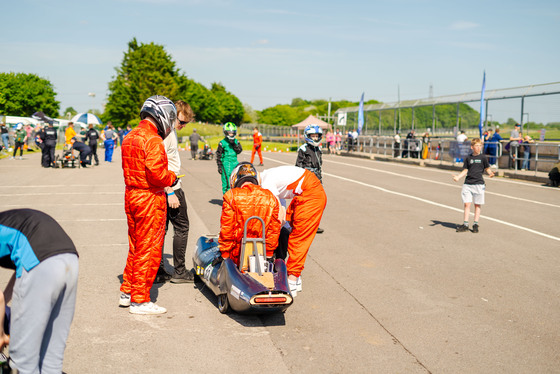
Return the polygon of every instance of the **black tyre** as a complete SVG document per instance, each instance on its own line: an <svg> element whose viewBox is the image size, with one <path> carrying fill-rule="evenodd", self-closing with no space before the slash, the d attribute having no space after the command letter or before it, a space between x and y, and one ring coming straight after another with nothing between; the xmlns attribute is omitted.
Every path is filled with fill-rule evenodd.
<svg viewBox="0 0 560 374"><path fill-rule="evenodd" d="M230 308L229 306L229 302L227 296L227 294L222 294L218 295L218 308L221 314L226 314L228 313Z"/></svg>

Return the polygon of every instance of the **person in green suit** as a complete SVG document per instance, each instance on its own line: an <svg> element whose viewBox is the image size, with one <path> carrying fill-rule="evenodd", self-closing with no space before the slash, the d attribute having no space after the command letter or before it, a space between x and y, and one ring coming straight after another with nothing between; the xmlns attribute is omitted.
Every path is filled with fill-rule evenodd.
<svg viewBox="0 0 560 374"><path fill-rule="evenodd" d="M236 138L237 131L237 127L233 122L228 122L224 125L223 129L225 137L220 142L217 148L216 155L216 159L219 173L221 174L222 186L222 191L224 195L231 187L229 181L231 173L238 163L237 155L242 152L242 147L240 143Z"/></svg>

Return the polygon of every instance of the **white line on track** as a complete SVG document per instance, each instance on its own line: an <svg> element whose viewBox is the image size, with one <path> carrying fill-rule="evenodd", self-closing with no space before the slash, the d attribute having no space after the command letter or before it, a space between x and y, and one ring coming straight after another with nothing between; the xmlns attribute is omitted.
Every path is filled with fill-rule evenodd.
<svg viewBox="0 0 560 374"><path fill-rule="evenodd" d="M346 163L335 161L330 160L329 162L341 165L363 169L369 170L396 176L399 177L421 181L445 186L460 189L462 188L462 184L458 185L449 183L441 182L423 178L406 175L401 173L397 173L380 169ZM488 195L493 195L501 197L530 203L543 205L552 207L556 208L560 208L560 205L557 205L538 201L532 200L511 196L489 191L484 192ZM450 175L452 173L446 173Z"/></svg>
<svg viewBox="0 0 560 374"><path fill-rule="evenodd" d="M322 173L324 175L360 185L378 190L384 192L411 199L457 212L463 213L463 209L460 209L425 199L412 195L389 190L385 188L362 182L328 173ZM522 226L498 219L482 215L481 218L525 231L550 239L555 240L560 242L560 238ZM266 159L285 165L291 165L293 164L268 158Z"/></svg>
<svg viewBox="0 0 560 374"><path fill-rule="evenodd" d="M530 187L534 187L543 189L550 190L550 187L544 186L539 184L516 181L510 179L504 178L496 178L491 180L494 182L513 184L521 185ZM442 170L438 168L432 167L423 167L422 171L423 170L429 171L435 173L449 174L453 170ZM392 162L389 164L402 168L406 168L418 170L420 166L416 165L410 165L404 164L397 162ZM387 162L376 160L371 160L367 159L366 161L371 162L375 162L387 164ZM323 158L323 162L337 162L331 160L328 158ZM358 160L362 160L364 159L356 158Z"/></svg>
<svg viewBox="0 0 560 374"><path fill-rule="evenodd" d="M8 186L0 185L0 188L18 189L27 188L62 188L67 189L85 187L92 187L94 186L90 184L85 185L81 184L70 184L66 185L33 185L17 186L19 185ZM104 185L100 184L97 184L93 187L120 187L125 188L124 184L108 184Z"/></svg>
<svg viewBox="0 0 560 374"><path fill-rule="evenodd" d="M66 196L71 195L124 195L124 191L120 191L118 192L56 192L34 193L16 193L4 194L0 194L0 197L5 197L26 196L45 196L62 195Z"/></svg>

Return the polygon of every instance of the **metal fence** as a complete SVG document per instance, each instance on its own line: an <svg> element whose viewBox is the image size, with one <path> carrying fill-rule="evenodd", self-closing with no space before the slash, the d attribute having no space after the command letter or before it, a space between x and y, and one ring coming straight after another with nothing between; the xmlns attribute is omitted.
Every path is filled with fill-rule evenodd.
<svg viewBox="0 0 560 374"><path fill-rule="evenodd" d="M351 142L347 138L341 148L342 151L355 152L383 155L394 158L405 158L430 160L442 163L447 162L458 163L470 153L470 141L461 144L454 140L443 138L431 138L427 142L420 139L401 139L400 143L396 143L393 137L381 136L359 136L357 140ZM538 142L507 147L508 141L501 142L486 142L484 150L491 164L499 168L519 170L523 169L548 172L552 167L552 165L560 160L560 143L542 143ZM524 146L529 146L529 152L524 150ZM525 158L528 164L524 165Z"/></svg>
<svg viewBox="0 0 560 374"><path fill-rule="evenodd" d="M424 99L406 100L398 102L364 105L364 123L361 134L368 135L389 135L414 129L434 135L439 135L455 133L460 130L477 129L480 121L479 115L481 92L472 92ZM560 122L560 82L485 91L485 118L484 125L485 129L489 127L494 123L505 123L507 118L512 118L522 125L522 131L526 132L530 123L534 124L538 122L546 123L553 122ZM345 125L340 127L338 121L335 126L347 130L356 129L358 124L359 107L339 108L334 114L339 119L345 116Z"/></svg>

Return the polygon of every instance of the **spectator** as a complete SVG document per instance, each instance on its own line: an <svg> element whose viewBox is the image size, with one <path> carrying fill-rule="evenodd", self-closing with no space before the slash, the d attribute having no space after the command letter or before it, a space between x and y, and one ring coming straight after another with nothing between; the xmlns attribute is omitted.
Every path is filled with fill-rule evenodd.
<svg viewBox="0 0 560 374"><path fill-rule="evenodd" d="M452 176L455 183L461 178L466 175L466 177L461 194L464 205L464 221L462 225L458 225L456 231L459 232L465 232L469 230L469 224L470 206L474 201L475 207L473 228L472 233L479 233L479 227L478 222L481 212L481 207L484 203L485 187L483 176L484 171L492 178L494 174L491 170L489 164L485 155L481 153L483 145L481 139L475 138L471 143L472 154L466 157L463 166L463 170L457 175Z"/></svg>
<svg viewBox="0 0 560 374"><path fill-rule="evenodd" d="M352 151L353 147L353 138L352 134L348 129L347 134L347 151L350 152Z"/></svg>
<svg viewBox="0 0 560 374"><path fill-rule="evenodd" d="M422 140L422 156L421 154L422 159L426 159L430 157L430 150L431 146L430 139L430 134L427 132L423 135Z"/></svg>
<svg viewBox="0 0 560 374"><path fill-rule="evenodd" d="M230 258L238 266L245 221L252 216L257 216L263 219L265 228L266 252L267 259L273 257L275 249L278 245L278 239L281 227L279 202L272 192L261 187L259 174L253 165L247 162L242 162L232 170L230 184L232 188L224 194L223 199L219 240L221 258ZM262 236L262 230L261 223L257 220L251 220L247 226L247 237L257 238Z"/></svg>
<svg viewBox="0 0 560 374"><path fill-rule="evenodd" d="M33 133L33 129L28 123L26 126L25 124L26 138L25 144L24 146L25 150L29 150L30 144L31 142L32 144L34 143L33 139L34 139Z"/></svg>
<svg viewBox="0 0 560 374"><path fill-rule="evenodd" d="M418 155L416 151L416 143L415 130L411 129L409 133L407 135L404 143L403 158L411 156L409 157L413 158L417 158Z"/></svg>
<svg viewBox="0 0 560 374"><path fill-rule="evenodd" d="M192 160L196 160L196 156L198 151L198 144L201 139L202 141L202 138L197 132L196 128L193 128L193 132L192 133L189 137L190 146L191 150L191 158Z"/></svg>
<svg viewBox="0 0 560 374"><path fill-rule="evenodd" d="M530 170L531 147L530 144L534 143L534 141L529 135L524 136L523 147L523 153L524 157L522 166L521 170L523 171L526 170Z"/></svg>
<svg viewBox="0 0 560 374"><path fill-rule="evenodd" d="M336 129L335 135L336 139L336 148L337 152L340 152L342 147L342 134L340 130L341 129Z"/></svg>
<svg viewBox="0 0 560 374"><path fill-rule="evenodd" d="M521 163L519 159L519 145L523 140L520 131L520 124L516 124L510 134L509 153L510 151L510 168L520 169Z"/></svg>
<svg viewBox="0 0 560 374"><path fill-rule="evenodd" d="M167 216L165 228L166 232L171 221L174 230L173 241L173 256L174 272L172 276L165 271L164 263L162 258L154 283L163 283L169 279L173 283L190 283L194 282L194 274L185 267L185 256L189 232L189 221L185 196L180 179L174 187L166 187L165 190L167 197ZM177 119L175 123L173 131L163 141L168 161L168 169L178 176L181 170L181 161L179 156L177 132L193 120L194 114L189 104L180 100L174 103L177 109Z"/></svg>
<svg viewBox="0 0 560 374"><path fill-rule="evenodd" d="M61 227L53 218L42 212L30 209L16 209L0 212L0 266L15 270L4 292L0 294L0 348L8 343L3 321L5 305L12 299L9 343L10 365L12 369L17 369L19 373L62 373L64 352L74 313L79 269L78 256L74 243Z"/></svg>
<svg viewBox="0 0 560 374"><path fill-rule="evenodd" d="M99 159L97 153L97 149L99 137L99 135L98 131L94 128L93 124L89 124L89 128L85 135L85 141L89 143L88 144L91 150L91 153L89 157L89 164L91 164L92 158L94 158L96 167L98 164L99 166Z"/></svg>
<svg viewBox="0 0 560 374"><path fill-rule="evenodd" d="M552 168L548 175L550 180L550 185L554 187L558 187L560 183L560 161L556 163L555 163Z"/></svg>
<svg viewBox="0 0 560 374"><path fill-rule="evenodd" d="M397 132L394 137L394 142L393 146L394 152L393 156L396 158L401 158L401 150L400 152L401 146L401 139L400 134L401 133Z"/></svg>
<svg viewBox="0 0 560 374"><path fill-rule="evenodd" d="M25 129L23 129L23 123L19 123L16 125L15 144L12 157L9 158L11 159L15 159L18 148L20 150L20 154L19 159L21 160L22 158L24 145L27 139L27 134Z"/></svg>
<svg viewBox="0 0 560 374"><path fill-rule="evenodd" d="M242 152L242 147L240 143L236 138L237 130L237 126L231 122L224 124L223 131L225 136L218 145L216 153L216 160L219 174L221 175L222 185L222 193L225 194L230 188L230 177L231 173L238 163L237 155Z"/></svg>
<svg viewBox="0 0 560 374"><path fill-rule="evenodd" d="M115 146L115 142L117 141L118 137L117 133L116 133L113 125L109 123L105 129L104 133L102 135L102 139L104 140L105 156L105 162L112 162L112 158Z"/></svg>
<svg viewBox="0 0 560 374"><path fill-rule="evenodd" d="M126 129L124 133L125 138L127 134L128 135L132 129L132 128L129 124L128 126L127 124Z"/></svg>
<svg viewBox="0 0 560 374"><path fill-rule="evenodd" d="M170 134L177 119L177 112L174 103L162 96L156 95L147 99L140 110L141 122L124 140L122 148L122 163L125 185L125 212L127 216L129 245L129 251L123 275L119 305L123 307L130 307L129 312L133 314L166 314L166 309L151 302L150 291L159 266L165 231L166 213L166 200L164 188L169 186L173 187L179 182L174 172L167 170L167 158L162 141Z"/></svg>
<svg viewBox="0 0 560 374"><path fill-rule="evenodd" d="M9 131L7 126L5 123L1 123L0 125L0 129L3 145L7 152L9 149Z"/></svg>
<svg viewBox="0 0 560 374"><path fill-rule="evenodd" d="M74 129L74 124L73 122L69 122L67 127L65 131L65 147L66 149L70 149L72 148L72 144L71 139L75 137L77 135L75 130Z"/></svg>
<svg viewBox="0 0 560 374"><path fill-rule="evenodd" d="M271 191L278 199L292 199L286 214L286 219L291 229L282 228L283 233L290 232L287 247L289 255L287 263L288 280L291 292L294 297L302 290L301 272L303 271L306 258L311 245L316 234L327 202L327 198L320 180L311 171L295 166L281 166L262 171L262 187ZM283 248L279 248L278 253L281 258L286 257Z"/></svg>
<svg viewBox="0 0 560 374"><path fill-rule="evenodd" d="M461 130L456 139L457 140L458 152L458 157L456 158L456 162L463 162L463 158L465 155L465 150L463 146L464 143L468 138L464 130Z"/></svg>
<svg viewBox="0 0 560 374"><path fill-rule="evenodd" d="M358 143L358 137L359 135L356 129L354 129L352 133L352 149L355 151L359 151L359 149L357 149Z"/></svg>
<svg viewBox="0 0 560 374"><path fill-rule="evenodd" d="M489 142L491 141L493 134L492 135L493 130L490 128L489 128L483 133L484 151L483 153L487 155L490 155L489 150Z"/></svg>
<svg viewBox="0 0 560 374"><path fill-rule="evenodd" d="M251 157L251 164L253 164L255 155L255 153L258 153L259 158L260 162L259 166L263 166L262 147L263 138L261 133L259 132L257 127L254 127L253 132L253 147Z"/></svg>
<svg viewBox="0 0 560 374"><path fill-rule="evenodd" d="M488 145L488 152L491 156L490 158L489 156L489 161L490 165L496 165L497 160L498 152L501 142L503 139L499 133L501 129L497 128L496 129Z"/></svg>
<svg viewBox="0 0 560 374"><path fill-rule="evenodd" d="M329 154L335 154L336 152L336 139L334 133L329 130L328 129L326 136L326 141L328 146L329 152Z"/></svg>
<svg viewBox="0 0 560 374"><path fill-rule="evenodd" d="M118 131L118 134L119 144L122 148L122 144L125 134L125 129L124 131L123 127L120 127Z"/></svg>

